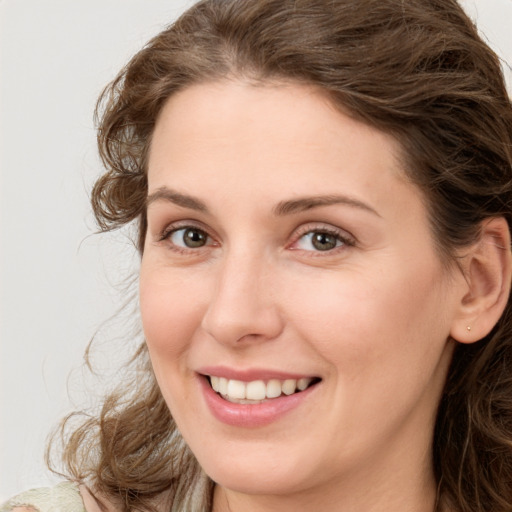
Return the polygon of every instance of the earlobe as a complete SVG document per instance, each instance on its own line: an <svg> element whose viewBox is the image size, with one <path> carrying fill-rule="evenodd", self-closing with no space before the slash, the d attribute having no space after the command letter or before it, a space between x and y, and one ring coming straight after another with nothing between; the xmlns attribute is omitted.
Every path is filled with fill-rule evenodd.
<svg viewBox="0 0 512 512"><path fill-rule="evenodd" d="M467 286L458 308L458 313L452 324L451 337L462 343L473 343L485 337L494 327L503 313L507 303L510 290L512 275L512 262L510 232L506 220L502 217L485 220L482 225L480 238L468 251L464 256L464 275Z"/></svg>

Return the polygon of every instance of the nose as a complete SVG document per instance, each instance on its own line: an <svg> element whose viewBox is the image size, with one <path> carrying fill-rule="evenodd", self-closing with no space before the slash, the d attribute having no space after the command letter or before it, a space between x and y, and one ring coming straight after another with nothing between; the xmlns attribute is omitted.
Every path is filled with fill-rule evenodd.
<svg viewBox="0 0 512 512"><path fill-rule="evenodd" d="M211 299L202 320L202 328L220 343L239 347L245 344L271 340L275 338L282 332L284 322L276 300L276 281L270 265L261 258L257 258L253 255L242 254L238 257L234 256L229 257L219 265L217 272Z"/></svg>

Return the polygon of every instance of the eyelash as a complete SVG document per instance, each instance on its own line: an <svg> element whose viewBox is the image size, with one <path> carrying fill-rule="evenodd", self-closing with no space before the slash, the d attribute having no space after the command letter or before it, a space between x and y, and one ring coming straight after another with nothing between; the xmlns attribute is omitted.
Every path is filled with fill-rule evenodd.
<svg viewBox="0 0 512 512"><path fill-rule="evenodd" d="M311 253L310 255L316 257L324 255L331 255L347 248L356 245L356 240L345 231L340 229L323 225L313 224L306 224L300 228L293 237L293 241L287 245L288 250L301 251L305 253ZM166 228L159 236L158 241L163 242L167 241L171 250L183 254L196 253L215 244L212 244L213 237L204 228L188 223L186 224L174 224ZM315 233L333 236L341 245L324 251L320 250L309 250L292 247L297 244L304 236ZM177 232L182 230L193 230L203 233L207 238L206 244L196 248L188 247L190 248L181 247L170 241L170 237Z"/></svg>

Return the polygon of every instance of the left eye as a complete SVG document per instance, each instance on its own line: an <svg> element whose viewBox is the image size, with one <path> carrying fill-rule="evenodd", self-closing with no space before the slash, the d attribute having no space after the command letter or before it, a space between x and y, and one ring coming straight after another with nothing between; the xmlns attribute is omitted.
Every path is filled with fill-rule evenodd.
<svg viewBox="0 0 512 512"><path fill-rule="evenodd" d="M344 245L343 240L337 235L328 232L320 231L310 231L299 238L296 244L296 248L309 251L328 251Z"/></svg>
<svg viewBox="0 0 512 512"><path fill-rule="evenodd" d="M187 227L174 230L167 237L172 244L179 247L191 249L203 247L208 243L209 235L202 230L192 227Z"/></svg>

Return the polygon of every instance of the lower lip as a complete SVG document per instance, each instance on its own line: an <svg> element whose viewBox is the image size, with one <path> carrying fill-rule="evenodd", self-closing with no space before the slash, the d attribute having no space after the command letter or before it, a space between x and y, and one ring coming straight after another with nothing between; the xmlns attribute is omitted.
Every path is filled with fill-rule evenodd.
<svg viewBox="0 0 512 512"><path fill-rule="evenodd" d="M267 425L279 419L287 413L300 406L310 395L317 388L318 384L314 384L305 390L291 395L285 395L254 405L233 403L224 399L211 388L207 378L203 376L199 376L199 380L206 403L215 418L224 423L233 426L249 428L259 427Z"/></svg>

